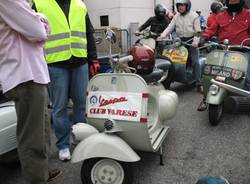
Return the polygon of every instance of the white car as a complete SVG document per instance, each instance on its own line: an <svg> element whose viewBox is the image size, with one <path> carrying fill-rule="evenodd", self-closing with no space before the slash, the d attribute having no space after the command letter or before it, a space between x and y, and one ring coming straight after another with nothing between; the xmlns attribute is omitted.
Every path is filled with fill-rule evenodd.
<svg viewBox="0 0 250 184"><path fill-rule="evenodd" d="M0 162L8 163L13 157L13 152L16 158L17 158L16 150L17 146L16 137L16 131L17 119L15 110L15 106L13 101L8 101L4 98L2 94L0 92Z"/></svg>

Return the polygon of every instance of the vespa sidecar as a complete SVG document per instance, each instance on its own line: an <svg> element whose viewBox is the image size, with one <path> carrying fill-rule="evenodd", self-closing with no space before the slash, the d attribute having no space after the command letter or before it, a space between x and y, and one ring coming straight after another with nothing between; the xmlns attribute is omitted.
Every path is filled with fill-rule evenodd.
<svg viewBox="0 0 250 184"><path fill-rule="evenodd" d="M163 124L166 120L170 119L174 116L178 102L178 98L175 92L167 90L160 84L156 86L147 84L143 78L135 74L119 73L121 74L99 74L91 79L88 87L87 112L88 124L80 123L73 126L73 131L74 139L80 142L75 149L72 155L72 163L83 161L81 172L82 182L86 184L102 183L106 184L111 183L118 184L125 183L132 184L131 162L135 162L141 160L135 150L154 152L160 151L162 160L162 153L161 146L169 131L169 127Z"/></svg>

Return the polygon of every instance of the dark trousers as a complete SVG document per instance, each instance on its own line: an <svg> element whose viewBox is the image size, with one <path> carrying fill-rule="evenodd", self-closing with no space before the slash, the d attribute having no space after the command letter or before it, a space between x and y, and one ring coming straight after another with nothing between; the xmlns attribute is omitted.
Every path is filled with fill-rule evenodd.
<svg viewBox="0 0 250 184"><path fill-rule="evenodd" d="M17 132L16 130L18 152L21 163L22 170L22 174L24 178L28 184L45 184L48 177L48 155L50 144L50 129L48 109L48 102L47 85L38 84L31 81L21 84L6 93L6 95L9 99L14 100L15 104L16 111L17 117Z"/></svg>

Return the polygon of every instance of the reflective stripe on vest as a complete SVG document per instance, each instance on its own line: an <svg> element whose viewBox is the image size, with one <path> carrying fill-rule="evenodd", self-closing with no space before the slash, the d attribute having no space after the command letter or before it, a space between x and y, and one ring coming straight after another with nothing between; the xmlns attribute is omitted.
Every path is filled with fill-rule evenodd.
<svg viewBox="0 0 250 184"><path fill-rule="evenodd" d="M34 0L34 2L38 11L46 15L49 21L51 28L51 32L45 46L46 55L46 59L47 63L53 63L62 61L67 60L73 55L74 56L83 58L87 57L87 50L86 27L86 21L87 10L85 4L80 0L71 0L68 21L66 17L60 7L55 0Z"/></svg>

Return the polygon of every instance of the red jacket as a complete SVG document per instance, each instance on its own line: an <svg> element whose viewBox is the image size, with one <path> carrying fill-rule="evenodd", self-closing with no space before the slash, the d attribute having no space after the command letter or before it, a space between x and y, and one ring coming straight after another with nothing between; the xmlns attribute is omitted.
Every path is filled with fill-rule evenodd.
<svg viewBox="0 0 250 184"><path fill-rule="evenodd" d="M219 41L223 41L225 39L229 39L230 44L237 45L241 44L242 41L247 38L250 38L250 11L246 9L243 9L242 11L233 16L233 14L232 14L227 11L222 12L217 15L214 24L212 24L212 26L207 28L206 30L202 35L202 36L207 37L211 37L215 35L219 35L218 36Z"/></svg>
<svg viewBox="0 0 250 184"><path fill-rule="evenodd" d="M207 19L207 27L211 27L212 25L212 24L216 22L216 15L218 14L212 13L211 12Z"/></svg>

